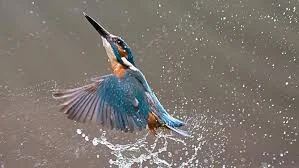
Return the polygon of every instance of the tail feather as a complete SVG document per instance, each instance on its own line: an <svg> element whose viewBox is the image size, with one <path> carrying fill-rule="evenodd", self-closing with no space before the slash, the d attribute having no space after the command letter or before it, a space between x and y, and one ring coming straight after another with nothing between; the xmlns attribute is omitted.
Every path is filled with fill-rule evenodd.
<svg viewBox="0 0 299 168"><path fill-rule="evenodd" d="M166 127L179 134L187 137L190 137L191 135L188 131L182 130L178 128L173 127L166 125Z"/></svg>
<svg viewBox="0 0 299 168"><path fill-rule="evenodd" d="M163 122L164 124L165 122L165 127L166 127L179 134L187 137L190 137L191 135L188 131L182 130L178 128L185 125L185 123L184 122L169 115L168 113L164 113L161 118Z"/></svg>
<svg viewBox="0 0 299 168"><path fill-rule="evenodd" d="M172 127L180 127L185 125L186 124L182 121L171 116L167 113L163 113L161 118L163 122L164 123L169 126Z"/></svg>

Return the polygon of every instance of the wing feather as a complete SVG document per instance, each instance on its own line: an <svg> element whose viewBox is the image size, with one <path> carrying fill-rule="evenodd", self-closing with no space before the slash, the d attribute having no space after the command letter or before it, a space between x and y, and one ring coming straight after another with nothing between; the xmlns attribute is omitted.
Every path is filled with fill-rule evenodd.
<svg viewBox="0 0 299 168"><path fill-rule="evenodd" d="M87 113L86 118L85 117L84 122L86 122L86 120L92 120L92 117L94 113L97 102L99 98L98 96L94 96L90 104L90 106Z"/></svg>
<svg viewBox="0 0 299 168"><path fill-rule="evenodd" d="M95 97L94 94L90 94L88 98L86 100L85 104L82 108L81 113L80 112L78 116L77 114L77 120L81 122L85 122L84 121L86 118L88 114L88 111L92 103L92 99L96 98Z"/></svg>
<svg viewBox="0 0 299 168"><path fill-rule="evenodd" d="M109 114L108 112L107 115L106 122L108 123L106 124L108 128L113 129L112 125L111 116L113 112L114 114L114 111L112 107Z"/></svg>
<svg viewBox="0 0 299 168"><path fill-rule="evenodd" d="M93 96L89 93L90 94L87 94L78 107L78 110L75 111L77 111L74 116L74 120L79 121L81 121L81 119L84 114L84 112L89 102L92 97Z"/></svg>
<svg viewBox="0 0 299 168"><path fill-rule="evenodd" d="M101 98L99 98L99 100L96 105L95 110L93 113L92 121L95 123L97 123L97 119L99 116L100 114L101 116L100 107L102 102L103 102Z"/></svg>
<svg viewBox="0 0 299 168"><path fill-rule="evenodd" d="M149 105L145 98L145 91L143 85L133 78L129 76L123 76L124 79L120 79L114 75L108 75L92 79L93 83L78 88L63 90L57 90L53 93L53 97L61 102L60 110L66 114L68 118L80 122L85 122L89 121L114 129L119 129L125 132L132 132L135 130L140 130L146 127L148 114L150 111Z"/></svg>
<svg viewBox="0 0 299 168"><path fill-rule="evenodd" d="M78 112L79 111L78 109L82 104L82 103L85 99L85 97L89 94L87 93L84 94L80 97L79 97L77 102L72 106L71 107L66 114L70 114L68 116L68 118L74 120L75 116Z"/></svg>
<svg viewBox="0 0 299 168"><path fill-rule="evenodd" d="M81 92L77 94L72 98L68 100L61 104L61 109L59 110L65 113L67 113L70 108L77 102L79 101L80 95L81 97L84 93L85 92Z"/></svg>
<svg viewBox="0 0 299 168"><path fill-rule="evenodd" d="M122 114L119 114L117 115L120 129L123 130L124 128L123 123Z"/></svg>
<svg viewBox="0 0 299 168"><path fill-rule="evenodd" d="M124 131L127 132L128 132L128 125L129 123L128 122L127 115L123 114L122 116L124 125Z"/></svg>
<svg viewBox="0 0 299 168"><path fill-rule="evenodd" d="M86 96L82 101L82 102L78 107L78 109L75 115L74 116L74 120L79 121L80 118L84 112L84 110L86 107L89 100L91 96L92 95L88 94Z"/></svg>
<svg viewBox="0 0 299 168"><path fill-rule="evenodd" d="M136 127L134 124L134 122L132 118L133 117L129 117L129 115L127 119L128 119L128 127L130 132L133 132L134 131L134 127Z"/></svg>
<svg viewBox="0 0 299 168"><path fill-rule="evenodd" d="M115 123L113 122L115 118L115 111L113 110L112 109L109 120L110 121L111 129L115 128Z"/></svg>

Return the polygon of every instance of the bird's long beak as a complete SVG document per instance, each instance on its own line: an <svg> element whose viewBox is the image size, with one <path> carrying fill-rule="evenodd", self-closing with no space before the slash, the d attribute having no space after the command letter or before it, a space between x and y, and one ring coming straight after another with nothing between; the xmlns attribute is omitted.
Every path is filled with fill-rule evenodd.
<svg viewBox="0 0 299 168"><path fill-rule="evenodd" d="M112 34L108 32L105 28L98 23L92 18L89 16L84 12L83 13L85 17L92 25L103 38L107 39L112 36Z"/></svg>

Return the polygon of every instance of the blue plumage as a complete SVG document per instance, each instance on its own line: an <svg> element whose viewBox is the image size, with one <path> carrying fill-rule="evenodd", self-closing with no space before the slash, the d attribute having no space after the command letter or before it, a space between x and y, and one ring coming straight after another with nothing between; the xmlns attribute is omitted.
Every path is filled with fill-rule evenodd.
<svg viewBox="0 0 299 168"><path fill-rule="evenodd" d="M140 130L148 126L151 131L155 133L156 128L161 127L167 128L185 136L189 136L188 132L179 129L177 129L185 124L183 122L170 116L161 104L149 86L144 76L140 70L135 67L133 56L129 47L122 39L111 34L87 15L84 15L88 20L96 29L101 35L103 40L103 44L106 49L107 54L111 62L113 74L103 76L92 79L92 83L79 88L63 90L58 90L53 94L54 98L61 101L61 111L67 114L69 119L75 120L81 122L90 121L108 127L126 132L130 131L131 132L136 129Z"/></svg>

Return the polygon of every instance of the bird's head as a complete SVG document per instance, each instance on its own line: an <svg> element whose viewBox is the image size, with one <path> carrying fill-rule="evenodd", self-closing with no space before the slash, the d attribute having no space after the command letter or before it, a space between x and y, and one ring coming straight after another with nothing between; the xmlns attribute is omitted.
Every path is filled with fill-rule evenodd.
<svg viewBox="0 0 299 168"><path fill-rule="evenodd" d="M110 61L116 61L122 65L131 69L134 70L136 69L134 61L134 58L130 48L127 44L121 37L113 35L114 34L109 33L106 29L85 13L83 13L86 19L90 22L100 35L102 39L104 48L105 48Z"/></svg>

